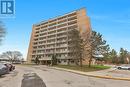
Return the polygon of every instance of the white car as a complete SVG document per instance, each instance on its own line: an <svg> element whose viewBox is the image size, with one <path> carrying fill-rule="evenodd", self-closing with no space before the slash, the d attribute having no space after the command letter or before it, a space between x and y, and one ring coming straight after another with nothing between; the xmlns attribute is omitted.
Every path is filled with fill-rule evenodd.
<svg viewBox="0 0 130 87"><path fill-rule="evenodd" d="M117 66L117 69L129 70L130 70L130 65L120 65L122 66Z"/></svg>
<svg viewBox="0 0 130 87"><path fill-rule="evenodd" d="M8 73L8 69L5 65L0 63L0 76L5 74Z"/></svg>

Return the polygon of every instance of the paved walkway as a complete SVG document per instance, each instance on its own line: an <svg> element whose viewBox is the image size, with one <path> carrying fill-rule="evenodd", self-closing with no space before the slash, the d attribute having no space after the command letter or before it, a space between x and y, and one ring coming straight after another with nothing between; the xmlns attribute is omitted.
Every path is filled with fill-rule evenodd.
<svg viewBox="0 0 130 87"><path fill-rule="evenodd" d="M73 70L61 68L53 67L51 68L55 69L62 70L75 73L78 74L89 76L101 78L110 79L121 80L125 80L130 81L130 71L126 70L117 70L116 68L112 68L110 69L97 71L89 72L85 72Z"/></svg>

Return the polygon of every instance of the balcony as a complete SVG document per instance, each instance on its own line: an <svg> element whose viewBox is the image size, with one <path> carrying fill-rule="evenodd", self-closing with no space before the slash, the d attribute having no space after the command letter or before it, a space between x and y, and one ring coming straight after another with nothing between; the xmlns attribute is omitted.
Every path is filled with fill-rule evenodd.
<svg viewBox="0 0 130 87"><path fill-rule="evenodd" d="M51 27L50 28L49 26L48 31L52 31L56 30L56 25Z"/></svg>
<svg viewBox="0 0 130 87"><path fill-rule="evenodd" d="M78 24L77 23L77 21L75 20L67 23L69 24L68 25Z"/></svg>
<svg viewBox="0 0 130 87"><path fill-rule="evenodd" d="M51 49L55 48L55 44L49 44L51 45L46 45L46 49L48 49L53 48Z"/></svg>
<svg viewBox="0 0 130 87"><path fill-rule="evenodd" d="M48 40L47 43L55 43L55 41L52 41Z"/></svg>
<svg viewBox="0 0 130 87"><path fill-rule="evenodd" d="M47 39L47 35L43 36L41 36L40 35L39 40Z"/></svg>
<svg viewBox="0 0 130 87"><path fill-rule="evenodd" d="M73 13L68 14L68 18L71 17L73 17L77 15L77 13L75 12Z"/></svg>
<svg viewBox="0 0 130 87"><path fill-rule="evenodd" d="M67 53L69 51L57 51L54 53Z"/></svg>
<svg viewBox="0 0 130 87"><path fill-rule="evenodd" d="M43 33L39 34L39 36L46 36L48 34L46 33Z"/></svg>
<svg viewBox="0 0 130 87"><path fill-rule="evenodd" d="M61 33L57 34L57 38L66 37L67 37L67 32L63 33Z"/></svg>
<svg viewBox="0 0 130 87"><path fill-rule="evenodd" d="M67 22L67 18L62 20L57 21L57 25L63 24Z"/></svg>
<svg viewBox="0 0 130 87"><path fill-rule="evenodd" d="M67 15L61 17L59 17L58 20L62 20L67 18Z"/></svg>
<svg viewBox="0 0 130 87"><path fill-rule="evenodd" d="M56 37L55 33L54 35L48 35L47 40L53 40L54 41Z"/></svg>
<svg viewBox="0 0 130 87"><path fill-rule="evenodd" d="M75 29L79 28L78 27L78 26L74 24L75 25L70 25L68 28L68 30Z"/></svg>
<svg viewBox="0 0 130 87"><path fill-rule="evenodd" d="M38 28L36 29L40 28L40 24L36 25L35 24L35 28Z"/></svg>
<svg viewBox="0 0 130 87"><path fill-rule="evenodd" d="M41 23L42 26L44 26L48 24L48 22L45 22Z"/></svg>
<svg viewBox="0 0 130 87"><path fill-rule="evenodd" d="M58 32L62 31L66 31L67 29L67 25L66 28L58 28L57 31Z"/></svg>
<svg viewBox="0 0 130 87"><path fill-rule="evenodd" d="M68 22L69 21L77 20L77 16L72 17L68 18Z"/></svg>
<svg viewBox="0 0 130 87"><path fill-rule="evenodd" d="M40 30L40 33L46 33L47 31L47 29L44 29Z"/></svg>
<svg viewBox="0 0 130 87"><path fill-rule="evenodd" d="M39 34L41 32L37 31L36 30L35 34Z"/></svg>
<svg viewBox="0 0 130 87"><path fill-rule="evenodd" d="M68 46L66 45L58 45L54 48L66 48Z"/></svg>
<svg viewBox="0 0 130 87"><path fill-rule="evenodd" d="M41 28L42 29L48 28L48 24L44 25L42 25Z"/></svg>
<svg viewBox="0 0 130 87"><path fill-rule="evenodd" d="M34 37L39 37L39 34L35 34Z"/></svg>
<svg viewBox="0 0 130 87"><path fill-rule="evenodd" d="M59 28L67 26L67 23L65 23L58 25L57 28Z"/></svg>
<svg viewBox="0 0 130 87"><path fill-rule="evenodd" d="M48 34L48 36L53 35L57 34L56 33L56 30L52 30L54 31L49 31Z"/></svg>
<svg viewBox="0 0 130 87"><path fill-rule="evenodd" d="M56 43L62 43L67 42L67 40L57 40Z"/></svg>
<svg viewBox="0 0 130 87"><path fill-rule="evenodd" d="M48 21L50 24L54 23L58 20L56 19L52 19Z"/></svg>

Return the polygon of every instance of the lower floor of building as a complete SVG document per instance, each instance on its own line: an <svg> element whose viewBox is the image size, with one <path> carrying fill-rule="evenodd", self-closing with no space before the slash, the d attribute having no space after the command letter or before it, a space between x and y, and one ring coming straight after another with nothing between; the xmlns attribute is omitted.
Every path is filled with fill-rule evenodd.
<svg viewBox="0 0 130 87"><path fill-rule="evenodd" d="M80 63L80 59L58 59L54 62L57 64L66 65L70 65L68 64L73 65L79 65ZM51 59L39 59L39 64L46 65L52 65L53 64L53 60ZM81 61L83 62L82 63L83 65L87 65L89 63L89 59L85 59ZM95 59L92 59L92 60L91 64L95 64ZM32 63L35 63L35 60L31 60Z"/></svg>

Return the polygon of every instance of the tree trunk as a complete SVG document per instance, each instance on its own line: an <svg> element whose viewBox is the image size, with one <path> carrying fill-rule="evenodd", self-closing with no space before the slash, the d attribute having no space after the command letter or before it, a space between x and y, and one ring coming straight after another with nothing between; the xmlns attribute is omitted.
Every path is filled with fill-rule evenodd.
<svg viewBox="0 0 130 87"><path fill-rule="evenodd" d="M80 65L82 68L82 59L80 57Z"/></svg>
<svg viewBox="0 0 130 87"><path fill-rule="evenodd" d="M90 57L89 62L89 67L91 67L92 57Z"/></svg>
<svg viewBox="0 0 130 87"><path fill-rule="evenodd" d="M90 52L91 55L89 61L89 67L91 67L92 57L93 59L92 51L92 47L91 50L91 54Z"/></svg>
<svg viewBox="0 0 130 87"><path fill-rule="evenodd" d="M70 59L68 59L67 64L70 65Z"/></svg>
<svg viewBox="0 0 130 87"><path fill-rule="evenodd" d="M82 54L80 54L80 65L82 68Z"/></svg>

